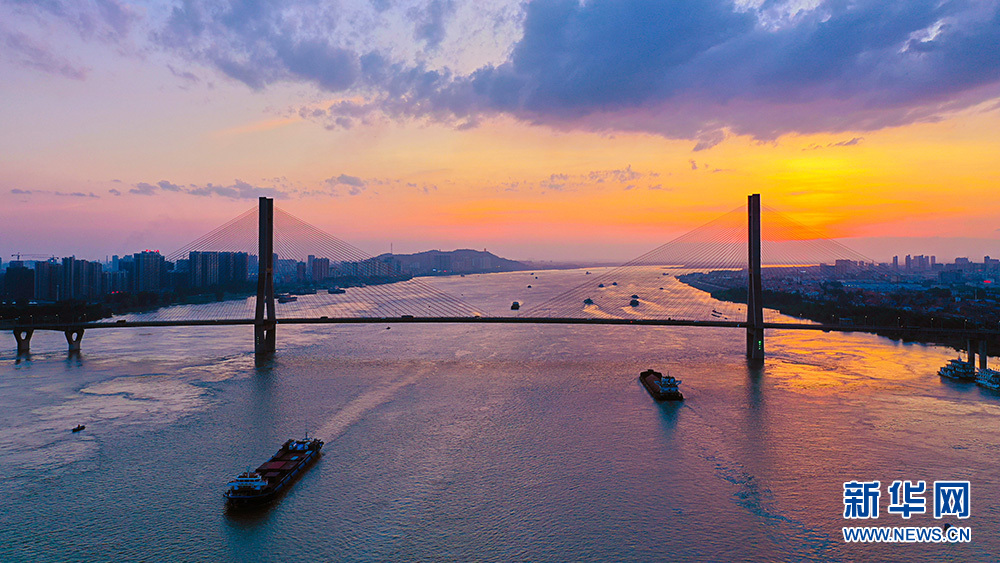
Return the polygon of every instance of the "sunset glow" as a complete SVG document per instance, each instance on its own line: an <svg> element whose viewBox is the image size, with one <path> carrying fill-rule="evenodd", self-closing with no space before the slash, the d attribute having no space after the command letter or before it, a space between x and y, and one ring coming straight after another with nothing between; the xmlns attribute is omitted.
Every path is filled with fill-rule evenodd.
<svg viewBox="0 0 1000 563"><path fill-rule="evenodd" d="M0 7L0 34L8 46L0 57L0 121L1 256L20 251L100 257L146 246L173 249L250 208L259 195L275 196L279 206L370 252L485 247L512 258L626 260L743 204L748 193L761 193L764 203L824 235L859 243L878 237L954 237L953 256L973 252L956 239L981 239L974 247L1000 246L1000 102L997 3L960 2L944 7L905 2L785 3L781 8L722 2L496 2L459 5L433 15L427 2L406 8L350 2L339 8L295 1L280 13L232 6L115 3ZM624 20L597 32L580 25L613 12ZM768 59L741 66L736 55L741 44ZM267 22L270 35L252 43L248 30ZM835 29L850 48L822 36ZM472 24L488 17L499 23L492 29ZM618 47L615 36L642 38ZM875 57L884 63L873 68L860 61Z"/></svg>

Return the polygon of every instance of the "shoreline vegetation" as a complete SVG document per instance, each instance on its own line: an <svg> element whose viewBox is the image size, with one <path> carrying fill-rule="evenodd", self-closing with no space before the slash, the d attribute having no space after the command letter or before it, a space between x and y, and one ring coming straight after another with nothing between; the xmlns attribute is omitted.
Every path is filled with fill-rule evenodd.
<svg viewBox="0 0 1000 563"><path fill-rule="evenodd" d="M797 293L770 290L764 289L762 293L764 308L776 310L782 314L823 324L856 327L859 332L868 332L902 342L916 342L948 346L960 351L965 350L967 343L965 337L952 337L906 333L901 329L916 328L955 329L980 328L960 318L925 313L892 307L851 304L845 300L823 301L813 300ZM707 293L715 300L746 305L748 289L744 287L728 288L683 275L677 278L685 284ZM1000 352L996 343L988 342L988 354L994 354ZM873 327L898 327L902 330L885 329L874 330Z"/></svg>

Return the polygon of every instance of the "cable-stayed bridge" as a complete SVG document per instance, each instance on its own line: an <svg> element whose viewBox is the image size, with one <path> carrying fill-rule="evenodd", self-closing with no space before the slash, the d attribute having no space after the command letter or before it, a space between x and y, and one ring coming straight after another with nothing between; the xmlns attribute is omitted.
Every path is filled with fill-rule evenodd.
<svg viewBox="0 0 1000 563"><path fill-rule="evenodd" d="M777 211L761 207L759 195L749 195L747 204L619 266L567 273L559 287L550 287L537 298L530 291L518 306L485 306L443 290L434 278L411 277L391 255L373 256L277 208L270 198L260 198L259 205L165 257L143 255L132 267L139 287L157 285L149 282L168 263L174 266L173 276L194 289L213 287L242 288L243 294L218 295L217 300L196 304L180 304L93 321L48 321L24 317L0 322L0 329L13 331L20 352L28 352L34 330L64 331L71 351L80 349L84 330L110 328L253 325L255 350L259 356L275 352L278 325L303 324L398 323L565 324L715 327L740 329L746 332L746 356L752 362L763 362L765 329L780 329L888 333L914 337L943 335L953 339L966 337L971 359L978 343L981 366L985 366L986 341L1000 338L1000 331L981 328L894 326L834 322L820 323L793 318L764 307L763 291L769 284L816 278L830 268L863 267L887 279L891 274L860 254L809 229ZM724 301L710 298L709 290L746 288L741 298Z"/></svg>

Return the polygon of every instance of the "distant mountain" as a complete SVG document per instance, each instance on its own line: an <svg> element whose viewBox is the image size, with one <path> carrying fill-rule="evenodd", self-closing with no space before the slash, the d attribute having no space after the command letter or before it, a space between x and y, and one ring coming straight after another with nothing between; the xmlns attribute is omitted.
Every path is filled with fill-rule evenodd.
<svg viewBox="0 0 1000 563"><path fill-rule="evenodd" d="M377 260L394 260L400 263L402 271L414 275L444 275L515 271L529 269L527 265L520 262L499 257L487 251L480 251L468 249L460 249L452 251L433 250L412 254L385 254L378 256Z"/></svg>

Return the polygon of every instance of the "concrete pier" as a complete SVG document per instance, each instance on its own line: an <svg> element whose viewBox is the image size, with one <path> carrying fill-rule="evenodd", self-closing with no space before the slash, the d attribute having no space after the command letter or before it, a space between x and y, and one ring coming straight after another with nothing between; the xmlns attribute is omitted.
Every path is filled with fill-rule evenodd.
<svg viewBox="0 0 1000 563"><path fill-rule="evenodd" d="M14 329L13 332L17 345L17 351L19 354L24 353L30 353L30 341L34 331L33 329Z"/></svg>
<svg viewBox="0 0 1000 563"><path fill-rule="evenodd" d="M988 349L987 342L985 339L979 341L979 369L987 369L988 355Z"/></svg>
<svg viewBox="0 0 1000 563"><path fill-rule="evenodd" d="M84 333L84 329L66 329L64 332L68 345L69 352L77 352L81 350L82 340Z"/></svg>
<svg viewBox="0 0 1000 563"><path fill-rule="evenodd" d="M764 361L764 328L762 300L761 261L761 230L760 215L761 211L759 194L748 195L748 296L746 342L746 357L752 365L761 365Z"/></svg>

